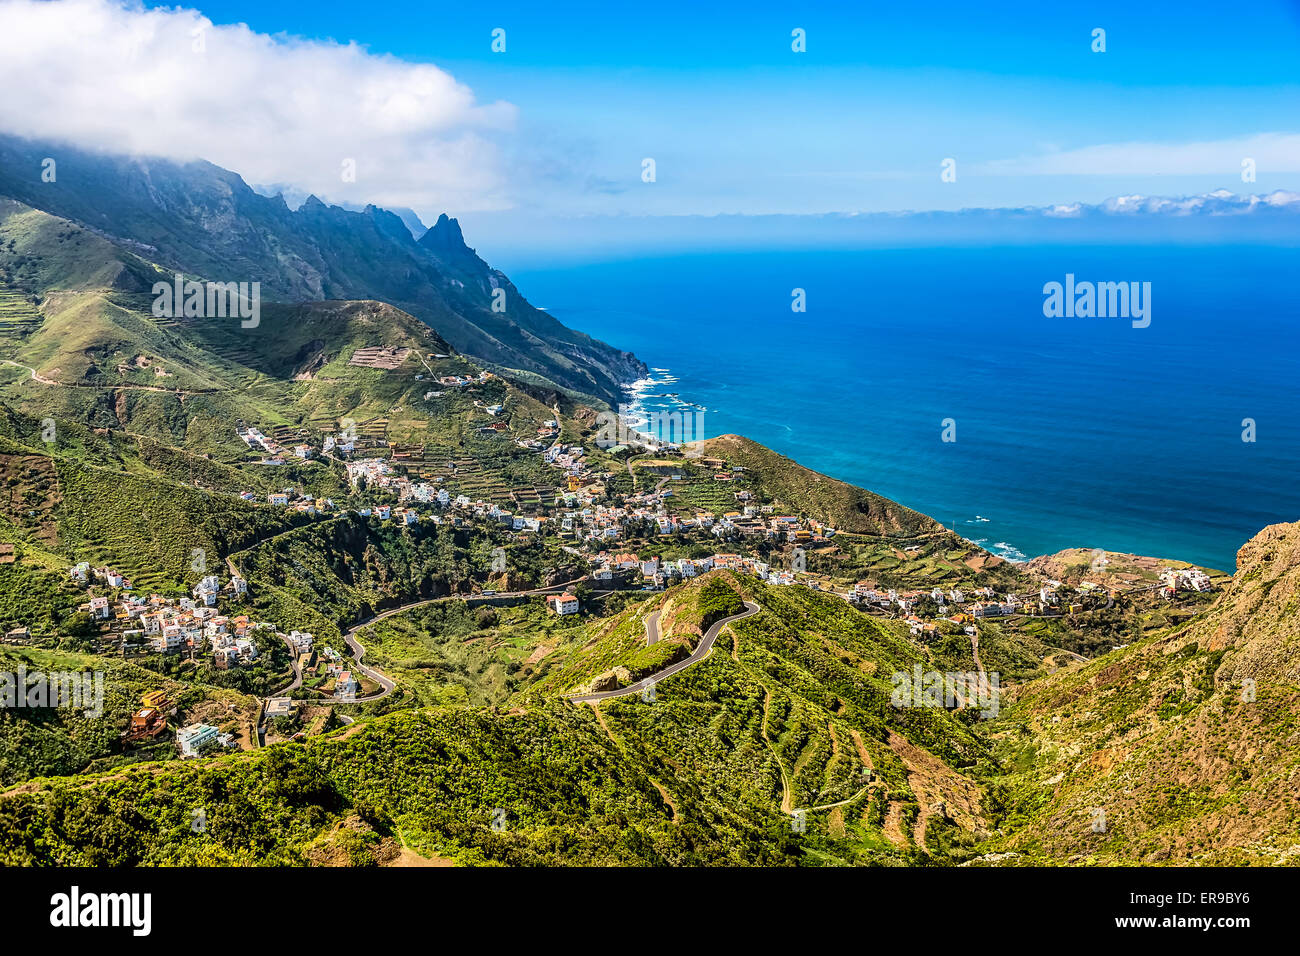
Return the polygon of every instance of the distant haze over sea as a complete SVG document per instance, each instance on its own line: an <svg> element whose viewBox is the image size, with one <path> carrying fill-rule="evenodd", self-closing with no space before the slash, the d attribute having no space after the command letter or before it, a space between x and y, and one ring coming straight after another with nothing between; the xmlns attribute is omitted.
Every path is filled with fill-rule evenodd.
<svg viewBox="0 0 1300 956"><path fill-rule="evenodd" d="M1232 571L1237 548L1265 524L1300 519L1300 364L1297 360L1300 258L1293 244L965 245L704 252L614 261L570 256L561 261L517 252L500 262L528 298L570 326L631 351L672 378L648 389L648 404L675 409L679 400L704 405L707 434L741 433L820 471L876 491L933 517L997 553L1017 558L1073 547L1102 548L1191 561ZM1150 326L1138 329L1124 318L1045 318L1043 286L1069 275L1086 282L1151 282ZM806 289L807 313L790 311L794 288ZM1242 442L1243 419L1254 419L1258 441ZM956 442L941 442L943 420L955 420Z"/></svg>

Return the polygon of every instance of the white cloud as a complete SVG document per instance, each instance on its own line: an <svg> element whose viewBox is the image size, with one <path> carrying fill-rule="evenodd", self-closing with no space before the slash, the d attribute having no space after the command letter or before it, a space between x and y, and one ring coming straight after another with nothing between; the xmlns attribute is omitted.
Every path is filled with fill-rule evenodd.
<svg viewBox="0 0 1300 956"><path fill-rule="evenodd" d="M1300 133L1264 133L1238 139L1187 143L1132 143L1104 144L987 162L972 169L982 175L1081 175L1130 176L1220 175L1235 178L1240 174L1242 159L1255 159L1259 173L1300 172Z"/></svg>
<svg viewBox="0 0 1300 956"><path fill-rule="evenodd" d="M183 159L203 158L241 174L247 182L291 184L329 200L412 207L426 216L444 210L500 209L509 205L499 145L515 126L516 109L507 103L478 104L471 90L437 67L372 54L358 45L258 34L244 25L217 26L195 9L151 9L105 0L0 0L0 130L30 137L57 139L85 147ZM343 181L345 159L355 160L356 183Z"/></svg>

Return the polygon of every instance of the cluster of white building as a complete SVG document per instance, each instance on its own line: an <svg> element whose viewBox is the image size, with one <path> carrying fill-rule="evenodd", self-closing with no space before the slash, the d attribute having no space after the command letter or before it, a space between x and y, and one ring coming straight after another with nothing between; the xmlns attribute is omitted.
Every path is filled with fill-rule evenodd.
<svg viewBox="0 0 1300 956"><path fill-rule="evenodd" d="M355 491L358 487L361 481L365 480L367 487L376 488L388 487L391 481L396 478L387 460L379 457L369 457L347 461L345 465L350 484Z"/></svg>
<svg viewBox="0 0 1300 956"><path fill-rule="evenodd" d="M416 482L395 471L385 458L363 458L346 462L346 467L350 484L355 491L363 479L368 489L382 489L394 494L399 501L412 501L420 503L438 504L446 508L452 499L446 489L427 482Z"/></svg>
<svg viewBox="0 0 1300 956"><path fill-rule="evenodd" d="M92 568L88 562L81 562L70 569L69 575L72 580L83 587L95 582L99 582L111 588L130 589L132 583L119 572L106 566L98 568Z"/></svg>
<svg viewBox="0 0 1300 956"><path fill-rule="evenodd" d="M719 568L726 568L752 574L769 583L786 585L796 583L796 577L793 571L774 568L765 562L752 557L731 553L722 553L700 558L685 558L666 560L657 556L643 559L631 552L611 554L603 551L591 557L593 569L592 578L598 582L612 581L617 573L630 571L639 576L645 586L662 588L675 578L689 579Z"/></svg>
<svg viewBox="0 0 1300 956"><path fill-rule="evenodd" d="M1035 600L1033 596L1024 598L1013 592L999 594L989 587L975 588L968 593L959 588L899 591L893 588L883 589L867 582L859 582L845 596L851 603L874 606L879 609L906 615L911 613L920 601L927 597L936 605L940 616L983 618L1019 614L1046 614L1061 601L1057 588L1061 587L1060 582L1051 581L1041 587ZM1071 611L1080 610L1079 605L1069 605Z"/></svg>
<svg viewBox="0 0 1300 956"><path fill-rule="evenodd" d="M236 429L238 437L251 449L261 448L271 457L260 460L262 465L283 465L286 457L290 455L301 460L311 459L315 454L315 450L310 444L300 443L288 450L277 441L254 427L237 422Z"/></svg>
<svg viewBox="0 0 1300 956"><path fill-rule="evenodd" d="M1159 573L1159 578L1162 592L1170 596L1180 590L1203 592L1212 590L1213 586L1209 576L1199 568L1193 567L1181 569L1176 569L1172 567L1163 567Z"/></svg>
<svg viewBox="0 0 1300 956"><path fill-rule="evenodd" d="M448 388L460 388L482 383L487 381L493 377L492 373L484 371L475 376L464 376L452 375L440 376L435 380L441 385Z"/></svg>
<svg viewBox="0 0 1300 956"><path fill-rule="evenodd" d="M287 487L280 490L268 493L267 500L269 504L279 507L288 507L294 510L311 515L327 512L335 508L334 502L327 498L315 498L300 494L295 487ZM258 496L254 492L246 491L240 493L239 497L248 502L256 501Z"/></svg>
<svg viewBox="0 0 1300 956"><path fill-rule="evenodd" d="M193 589L194 597L166 597L156 594L147 596L124 593L115 602L107 595L92 596L81 608L95 621L104 622L119 633L124 647L147 648L155 653L164 654L211 651L215 666L223 668L256 660L259 652L252 633L261 630L275 631L275 626L268 622L254 622L246 615L221 614L215 605L222 589L217 575L207 575ZM247 582L237 575L228 587L237 596L246 592Z"/></svg>

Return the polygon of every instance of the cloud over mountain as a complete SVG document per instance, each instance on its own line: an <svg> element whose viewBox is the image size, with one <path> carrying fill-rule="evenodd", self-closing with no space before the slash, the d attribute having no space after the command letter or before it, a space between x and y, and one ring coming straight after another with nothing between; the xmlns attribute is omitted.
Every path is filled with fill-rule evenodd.
<svg viewBox="0 0 1300 956"><path fill-rule="evenodd" d="M216 25L195 9L152 9L105 0L0 0L0 83L8 92L0 101L0 131L103 149L184 159L202 158L239 171L251 182L288 182L330 199L416 207L421 210L501 208L507 204L499 145L515 125L516 109L506 102L479 103L470 89L439 68L370 53L359 45L259 34L244 25Z"/></svg>

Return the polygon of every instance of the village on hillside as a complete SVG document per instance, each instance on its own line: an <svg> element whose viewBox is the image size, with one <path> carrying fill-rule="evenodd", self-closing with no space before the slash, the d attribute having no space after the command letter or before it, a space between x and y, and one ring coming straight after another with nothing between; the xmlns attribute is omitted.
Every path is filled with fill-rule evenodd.
<svg viewBox="0 0 1300 956"><path fill-rule="evenodd" d="M1102 577L1070 585L1045 577L1036 591L1021 594L982 587L901 588L874 580L846 580L808 569L809 556L832 546L840 532L819 520L779 511L777 503L761 500L747 470L717 457L685 456L683 447L634 432L616 447L601 441L601 452L626 453L619 460L603 453L595 462L583 445L561 440L560 421L552 418L516 438L504 422L502 405L474 402L487 421L476 432L486 440L510 441L555 476L553 498L525 508L457 489L459 470L432 476L413 467L399 446L358 435L353 427L313 438L305 429L281 429L272 435L241 421L234 429L241 442L265 455L260 465L283 464L288 458L341 469L353 500L341 504L291 484L262 496L245 490L238 497L259 506L298 512L315 521L347 516L409 528L483 528L526 544L534 535L555 542L584 568L585 590L574 586L540 596L549 613L563 618L585 612L580 592L658 591L719 568L742 572L774 585L805 587L838 596L866 613L903 621L913 635L926 637L945 621L974 636L982 618L1071 617L1111 606L1119 592L1139 587ZM260 695L262 706L239 745L255 747L271 727L299 727L302 708L311 708L317 730L330 717L329 707L390 692L346 650L318 643L296 622L255 621L248 612L251 585L229 562L227 575L203 573L188 595L139 594L115 568L82 562L68 572L73 583L87 590L87 600L80 608L94 625L93 649L128 659L152 655L227 672L243 670L282 682L291 670L293 682ZM122 737L132 743L156 740L176 715L160 691L145 696ZM1167 600L1213 589L1213 581L1200 569L1166 567L1155 583L1140 585ZM176 746L186 758L236 744L213 723L197 721L175 729ZM486 380L483 376L444 376L436 382L443 389L471 387ZM362 356L366 366L385 370L407 357L377 353ZM616 490L611 460L625 463L632 487ZM921 545L899 542L900 558L919 551ZM19 629L5 639L20 644L31 636ZM496 596L489 580L479 585L482 598ZM686 542L692 556L665 557L665 551L680 554Z"/></svg>

